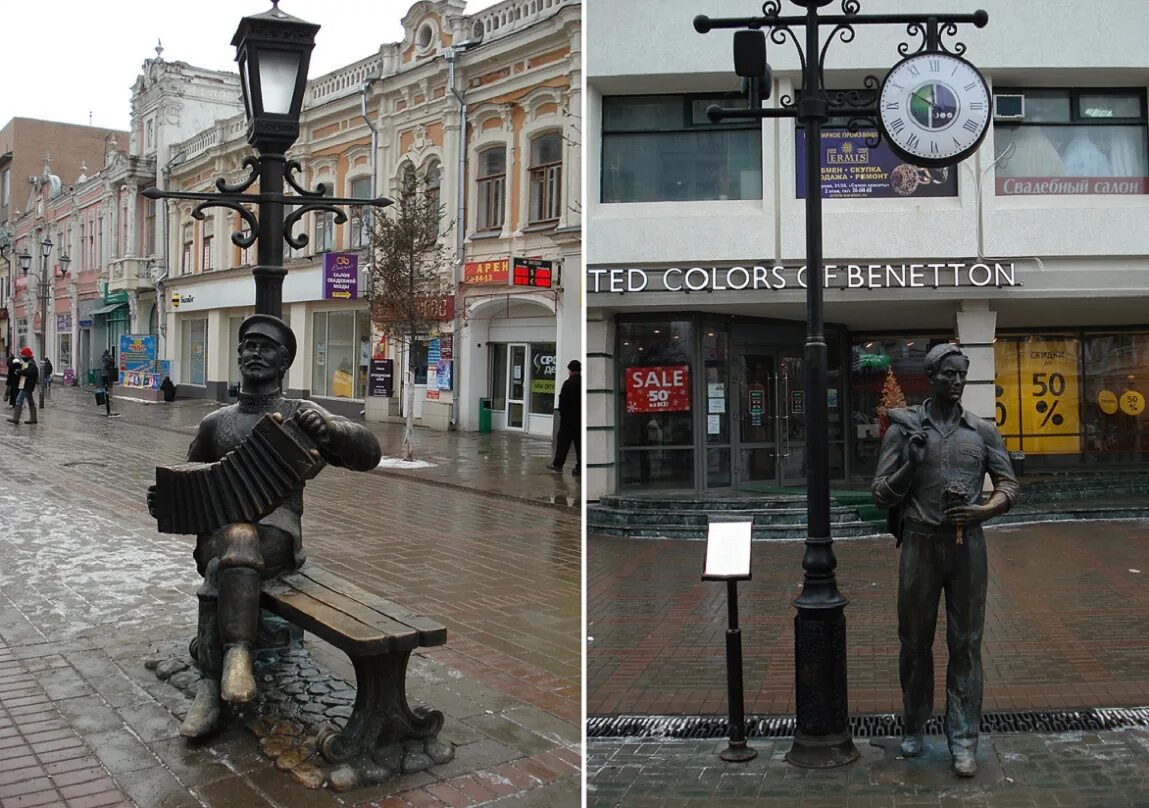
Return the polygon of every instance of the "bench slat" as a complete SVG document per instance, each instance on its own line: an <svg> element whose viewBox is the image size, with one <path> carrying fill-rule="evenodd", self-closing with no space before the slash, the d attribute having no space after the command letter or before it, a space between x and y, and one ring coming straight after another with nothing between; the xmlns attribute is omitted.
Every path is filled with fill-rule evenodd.
<svg viewBox="0 0 1149 808"><path fill-rule="evenodd" d="M369 592L343 579L323 568L308 564L301 569L282 578L303 591L309 591L309 585L300 579L306 579L311 584L354 600L361 604L411 628L418 632L420 646L436 646L446 643L446 627L431 618L417 614L404 607ZM327 594L320 596L326 601Z"/></svg>
<svg viewBox="0 0 1149 808"><path fill-rule="evenodd" d="M318 636L345 651L361 655L372 655L411 649L418 645L418 634L414 630L378 615L374 621L366 622L295 588L285 581L266 584L263 594L264 607L296 623L302 628Z"/></svg>
<svg viewBox="0 0 1149 808"><path fill-rule="evenodd" d="M404 622L392 616L366 606L354 598L356 588L351 583L342 582L338 590L318 585L304 576L286 575L279 580L294 590L306 595L372 628L385 635L408 638L412 637L413 647L418 644L418 631Z"/></svg>

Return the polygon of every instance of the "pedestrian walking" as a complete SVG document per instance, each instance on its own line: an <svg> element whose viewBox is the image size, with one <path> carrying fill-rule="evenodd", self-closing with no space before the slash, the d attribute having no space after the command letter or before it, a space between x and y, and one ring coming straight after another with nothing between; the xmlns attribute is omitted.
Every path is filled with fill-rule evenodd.
<svg viewBox="0 0 1149 808"><path fill-rule="evenodd" d="M50 399L50 392L53 372L54 368L49 358L45 356L42 361L41 374L41 382L43 385L43 391L46 399Z"/></svg>
<svg viewBox="0 0 1149 808"><path fill-rule="evenodd" d="M102 381L104 396L105 413L106 417L111 417L113 414L111 410L112 390L113 386L118 376L115 362L109 350L105 349L101 357L102 377Z"/></svg>
<svg viewBox="0 0 1149 808"><path fill-rule="evenodd" d="M4 399L9 407L15 406L19 373L21 363L15 355L9 354L7 361L7 368L5 394Z"/></svg>
<svg viewBox="0 0 1149 808"><path fill-rule="evenodd" d="M38 423L36 406L33 394L39 378L39 370L30 347L23 347L21 351L22 360L17 381L17 393L13 416L7 421L19 425L23 407L28 406L30 419L25 423L32 424Z"/></svg>
<svg viewBox="0 0 1149 808"><path fill-rule="evenodd" d="M580 476L581 462L580 452L581 432L581 362L576 359L568 363L568 379L563 383L559 397L559 425L555 455L552 463L546 467L557 473L562 473L569 449L573 444L576 461L572 472L575 477Z"/></svg>

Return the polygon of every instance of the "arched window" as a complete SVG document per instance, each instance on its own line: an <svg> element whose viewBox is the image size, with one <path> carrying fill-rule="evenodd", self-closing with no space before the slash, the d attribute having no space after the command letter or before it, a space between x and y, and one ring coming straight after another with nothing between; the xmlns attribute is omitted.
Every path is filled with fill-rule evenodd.
<svg viewBox="0 0 1149 808"><path fill-rule="evenodd" d="M532 139L530 150L529 185L530 189L529 224L558 220L561 208L562 138L560 132L550 132Z"/></svg>
<svg viewBox="0 0 1149 808"><path fill-rule="evenodd" d="M436 160L431 160L424 171L423 182L429 207L438 211L441 205L441 170L440 163ZM439 233L442 216L441 215L436 219L435 234Z"/></svg>
<svg viewBox="0 0 1149 808"><path fill-rule="evenodd" d="M478 231L496 231L502 229L504 218L506 175L506 147L501 145L483 150L479 155L477 207L477 215L476 226Z"/></svg>

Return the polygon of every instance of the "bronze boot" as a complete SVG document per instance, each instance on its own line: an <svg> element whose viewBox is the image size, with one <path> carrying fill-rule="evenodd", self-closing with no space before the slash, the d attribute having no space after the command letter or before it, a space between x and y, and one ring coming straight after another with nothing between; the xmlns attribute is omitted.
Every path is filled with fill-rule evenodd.
<svg viewBox="0 0 1149 808"><path fill-rule="evenodd" d="M222 568L219 577L219 617L220 637L224 650L221 690L221 698L228 703L248 703L256 697L256 685L253 669L253 649L258 629L261 576L257 570L243 567Z"/></svg>
<svg viewBox="0 0 1149 808"><path fill-rule="evenodd" d="M220 693L219 686L215 680L210 678L203 678L199 683L195 698L188 711L180 727L180 735L189 738L202 738L212 733L218 728L220 716Z"/></svg>

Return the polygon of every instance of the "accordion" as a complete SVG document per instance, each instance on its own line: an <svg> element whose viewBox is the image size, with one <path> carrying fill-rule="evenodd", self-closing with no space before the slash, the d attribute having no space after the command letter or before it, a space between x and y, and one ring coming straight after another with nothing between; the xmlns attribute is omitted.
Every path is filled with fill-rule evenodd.
<svg viewBox="0 0 1149 808"><path fill-rule="evenodd" d="M238 522L255 523L281 505L285 499L305 481L317 475L326 463L319 456L316 442L291 418L281 421L269 414L261 419L243 443L216 462L206 463L193 462L156 468L155 505L158 532L188 534L210 533L225 525Z"/></svg>

